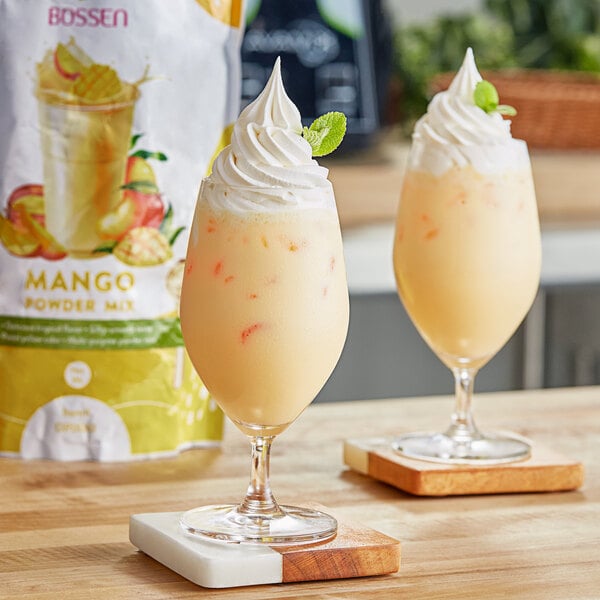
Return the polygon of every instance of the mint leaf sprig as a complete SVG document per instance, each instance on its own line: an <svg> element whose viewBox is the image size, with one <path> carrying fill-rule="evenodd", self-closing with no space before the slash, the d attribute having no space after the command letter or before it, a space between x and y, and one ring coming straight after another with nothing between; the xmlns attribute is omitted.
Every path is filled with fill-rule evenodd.
<svg viewBox="0 0 600 600"><path fill-rule="evenodd" d="M347 121L346 117L343 113L334 111L335 112L329 112L315 119L311 125L303 128L302 135L312 147L312 157L320 157L331 153L340 145L346 133Z"/></svg>
<svg viewBox="0 0 600 600"><path fill-rule="evenodd" d="M491 82L484 80L477 82L474 92L474 97L473 97L475 104L487 113L497 112L502 115L510 116L514 116L518 113L515 108L509 105L499 104L499 96L495 87Z"/></svg>

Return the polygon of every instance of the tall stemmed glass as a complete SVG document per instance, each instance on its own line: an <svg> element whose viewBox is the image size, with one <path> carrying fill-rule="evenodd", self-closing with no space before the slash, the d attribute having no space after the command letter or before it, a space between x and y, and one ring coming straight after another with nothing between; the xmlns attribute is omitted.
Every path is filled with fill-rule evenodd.
<svg viewBox="0 0 600 600"><path fill-rule="evenodd" d="M512 435L484 434L475 425L470 409L475 375L508 340L525 317L534 299L539 282L541 259L540 233L535 196L526 144L514 139L513 163L522 167L481 172L469 165L451 167L440 175L419 169L419 147L411 149L397 217L394 246L394 268L399 295L417 330L443 363L452 370L455 380L456 405L449 428L443 433L415 433L398 437L393 444L397 451L410 457L447 463L501 463L526 458L531 452L526 441ZM485 148L491 164L502 165L501 155L494 161L494 147ZM457 155L472 156L476 150L472 147L454 148ZM502 146L497 152L507 152Z"/></svg>
<svg viewBox="0 0 600 600"><path fill-rule="evenodd" d="M285 209L244 212L213 209L207 199L207 193L219 199L218 206L227 206L228 195L235 194L241 204L247 196L258 206L257 197L269 198L274 192L273 188L233 188L205 180L200 193L190 237L181 297L181 322L186 348L202 380L226 414L250 439L252 448L250 485L241 504L200 507L183 514L181 523L188 532L229 541L272 544L292 544L327 539L335 534L337 526L334 518L318 510L278 505L272 493L269 482L269 458L272 441L310 404L329 376L338 360L347 334L349 306L340 229L331 186L309 189L284 189L288 198L302 200Z"/></svg>

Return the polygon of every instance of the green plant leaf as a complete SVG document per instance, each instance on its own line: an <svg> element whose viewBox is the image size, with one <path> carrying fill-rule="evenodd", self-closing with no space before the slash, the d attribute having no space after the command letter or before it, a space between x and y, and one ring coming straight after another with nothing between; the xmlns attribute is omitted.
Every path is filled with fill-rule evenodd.
<svg viewBox="0 0 600 600"><path fill-rule="evenodd" d="M347 123L346 116L340 112L330 112L321 116L314 120L310 127L304 127L302 135L312 147L312 157L318 157L323 156L331 153L340 145L345 135Z"/></svg>
<svg viewBox="0 0 600 600"><path fill-rule="evenodd" d="M474 92L473 98L476 105L487 113L497 112L500 114L508 116L513 116L517 114L516 109L510 105L498 104L499 100L499 96L495 87L491 82L484 80L477 82Z"/></svg>
<svg viewBox="0 0 600 600"><path fill-rule="evenodd" d="M183 226L175 227L173 222L174 212L171 202L169 204L159 228L160 233L166 238L172 247L179 235L187 228Z"/></svg>
<svg viewBox="0 0 600 600"><path fill-rule="evenodd" d="M313 149L319 148L328 132L328 129L324 129L320 131L311 130L307 127L304 127L302 135L309 143Z"/></svg>
<svg viewBox="0 0 600 600"><path fill-rule="evenodd" d="M93 249L92 253L112 253L114 249L118 242L117 240L112 240L114 241L108 241L100 245Z"/></svg>
<svg viewBox="0 0 600 600"><path fill-rule="evenodd" d="M517 110L513 107L509 105L498 105L496 109L497 112L503 115L510 116L514 116L517 114Z"/></svg>
<svg viewBox="0 0 600 600"><path fill-rule="evenodd" d="M143 134L137 134L132 136L130 140L130 149L132 149L137 143L141 137L145 134L141 133Z"/></svg>
<svg viewBox="0 0 600 600"><path fill-rule="evenodd" d="M160 152L153 152L145 150L139 150L130 155L135 157L139 157L143 159L156 159L160 161L168 161L167 157L164 153Z"/></svg>
<svg viewBox="0 0 600 600"><path fill-rule="evenodd" d="M166 211L162 221L159 227L159 231L168 239L172 236L173 232L173 217L174 215L172 205L170 202Z"/></svg>
<svg viewBox="0 0 600 600"><path fill-rule="evenodd" d="M158 187L151 181L141 180L136 181L131 181L127 183L120 186L120 189L127 190L131 190L147 194L159 193Z"/></svg>
<svg viewBox="0 0 600 600"><path fill-rule="evenodd" d="M491 82L484 80L477 82L474 92L473 98L476 105L487 113L490 113L495 111L498 105L499 99L498 93L495 87Z"/></svg>
<svg viewBox="0 0 600 600"><path fill-rule="evenodd" d="M182 227L177 228L170 236L168 240L169 244L172 246L181 233L185 230L185 226L180 226Z"/></svg>

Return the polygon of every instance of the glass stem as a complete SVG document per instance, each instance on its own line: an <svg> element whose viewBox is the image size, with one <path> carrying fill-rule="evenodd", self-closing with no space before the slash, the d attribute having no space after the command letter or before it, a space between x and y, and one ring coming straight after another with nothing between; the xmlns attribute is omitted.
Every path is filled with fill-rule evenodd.
<svg viewBox="0 0 600 600"><path fill-rule="evenodd" d="M271 491L269 478L270 470L270 453L272 442L275 436L267 436L263 437L257 436L251 438L252 449L251 462L251 479L245 497L238 508L238 512L248 515L254 515L269 516L282 513Z"/></svg>
<svg viewBox="0 0 600 600"><path fill-rule="evenodd" d="M475 376L478 370L470 368L454 368L453 372L455 379L455 409L451 419L451 425L444 434L459 443L467 443L473 440L480 439L481 435L475 424L472 415L471 406Z"/></svg>

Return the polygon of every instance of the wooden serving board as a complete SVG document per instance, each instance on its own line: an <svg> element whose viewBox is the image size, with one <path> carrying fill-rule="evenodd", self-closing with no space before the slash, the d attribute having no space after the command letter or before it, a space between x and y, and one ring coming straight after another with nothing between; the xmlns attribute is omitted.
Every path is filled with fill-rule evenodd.
<svg viewBox="0 0 600 600"><path fill-rule="evenodd" d="M407 458L392 450L392 438L347 439L344 444L344 463L356 471L415 495L430 496L563 491L576 489L583 484L584 472L582 463L568 458L542 445L533 444L531 457L525 461L495 465L447 465Z"/></svg>
<svg viewBox="0 0 600 600"><path fill-rule="evenodd" d="M361 525L338 520L338 532L335 538L324 543L290 546L264 546L207 540L184 533L179 524L180 513L166 513L145 513L131 516L129 534L132 544L148 555L197 585L210 588L224 588L253 585L348 578L388 574L398 571L400 566L400 541ZM329 509L316 505L310 505L314 508L331 513Z"/></svg>

